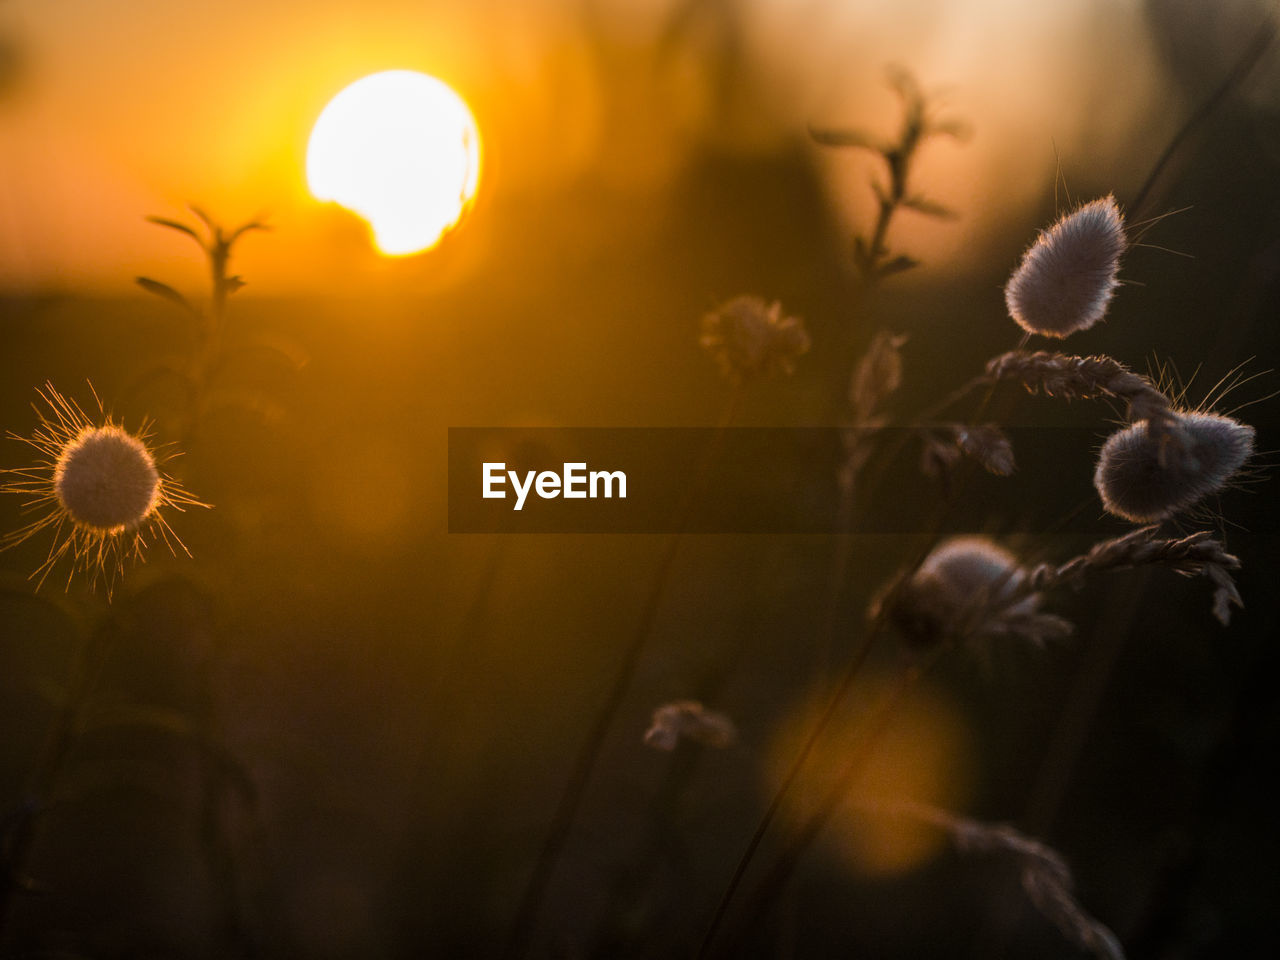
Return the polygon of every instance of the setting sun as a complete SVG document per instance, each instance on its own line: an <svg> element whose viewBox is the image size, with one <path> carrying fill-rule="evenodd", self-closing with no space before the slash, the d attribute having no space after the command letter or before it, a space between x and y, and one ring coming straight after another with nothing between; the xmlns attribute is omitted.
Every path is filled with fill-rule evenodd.
<svg viewBox="0 0 1280 960"><path fill-rule="evenodd" d="M397 70L370 75L347 86L328 103L313 128L307 151L307 177L310 190L320 200L335 202L369 222L378 251L391 256L411 255L430 248L461 218L475 194L479 171L479 135L474 121L464 101L440 80L413 71Z"/></svg>

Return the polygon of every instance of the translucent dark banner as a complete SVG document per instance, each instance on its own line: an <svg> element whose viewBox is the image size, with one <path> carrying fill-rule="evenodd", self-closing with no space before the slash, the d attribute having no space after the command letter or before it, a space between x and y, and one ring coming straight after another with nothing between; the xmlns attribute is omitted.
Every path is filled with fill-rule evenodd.
<svg viewBox="0 0 1280 960"><path fill-rule="evenodd" d="M827 534L840 531L870 534L951 532L1116 533L1133 526L1106 514L1093 485L1093 468L1106 433L1090 428L1014 428L992 437L958 436L944 426L930 431L894 428L859 434L836 428L455 428L449 430L449 531L455 533L638 533ZM842 520L841 473L851 454L867 456L856 474L852 507ZM1189 514L1192 525L1216 524L1217 498ZM1262 511L1250 526L1255 532L1272 532ZM1014 463L1012 473L999 476L987 468L1005 468Z"/></svg>

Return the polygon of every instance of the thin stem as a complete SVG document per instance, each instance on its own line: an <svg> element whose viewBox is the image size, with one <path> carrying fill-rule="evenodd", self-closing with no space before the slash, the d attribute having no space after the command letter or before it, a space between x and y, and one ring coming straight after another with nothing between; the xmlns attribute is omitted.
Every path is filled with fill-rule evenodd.
<svg viewBox="0 0 1280 960"><path fill-rule="evenodd" d="M877 219L860 265L869 286L874 286L880 278L878 270L881 261L888 255L887 236L893 218L906 195L907 183L911 160L918 142L904 133L903 142L884 156L890 175L889 195L880 197Z"/></svg>
<svg viewBox="0 0 1280 960"><path fill-rule="evenodd" d="M211 293L204 338L197 361L195 381L188 435L192 432L201 415L208 387L222 354L228 289L227 270L232 247L223 237L221 228L215 228L206 250L210 273Z"/></svg>
<svg viewBox="0 0 1280 960"><path fill-rule="evenodd" d="M886 627L882 614L873 622L835 687L821 715L784 777L740 858L710 920L698 953L699 958L706 957L750 864L777 816L786 797L816 745L828 727L842 701L856 681L876 641ZM909 124L901 145L885 157L890 173L890 193L880 198L878 214L870 240L863 248L859 263L863 275L862 300L867 300L883 278L877 267L887 254L886 239L893 218L906 194L910 163L917 141L911 138ZM851 551L851 533L855 504L855 484L852 478L841 487L838 515L838 540L833 558L831 588L829 592L821 648L826 656L831 647ZM986 378L975 378L923 413L920 419L945 409L985 382ZM985 410L992 397L993 388L986 393L980 409ZM928 552L926 547L911 568L918 567ZM901 437L892 452L895 457L906 439Z"/></svg>
<svg viewBox="0 0 1280 960"><path fill-rule="evenodd" d="M605 908L595 933L588 942L594 945L587 953L596 956L613 946L621 934L615 924L620 917L626 916L630 907L650 889L654 874L665 858L670 858L678 849L679 838L673 835L686 789L699 771L706 747L682 741L677 745L669 765L649 804L650 828L637 846L639 853L623 870L616 874L610 886ZM629 948L634 952L644 943L633 931L626 934ZM704 691L699 699L708 699Z"/></svg>
<svg viewBox="0 0 1280 960"><path fill-rule="evenodd" d="M623 654L613 681L591 724L577 756L510 928L502 957L519 958L527 951L552 874L566 843L587 786L598 762L604 742L634 677L642 649L656 619L671 570L692 511L711 465L726 431L736 417L744 391L742 382L737 382L702 459L692 476L667 539L633 634Z"/></svg>
<svg viewBox="0 0 1280 960"><path fill-rule="evenodd" d="M96 684L98 673L95 669L94 656L97 646L95 636L89 635L77 648L71 664L66 696L48 729L35 767L31 775L26 802L7 829L9 836L0 838L6 845L3 854L6 875L0 878L0 945L8 927L17 893L23 890L26 883L25 870L35 838L34 821L42 812L48 797L61 775L74 744L76 727L82 710Z"/></svg>
<svg viewBox="0 0 1280 960"><path fill-rule="evenodd" d="M821 715L790 766L738 862L708 926L697 956L701 959L710 955L710 948L754 856L777 816L787 795L859 674L876 640L884 628L883 618L878 618L869 630L830 697Z"/></svg>
<svg viewBox="0 0 1280 960"><path fill-rule="evenodd" d="M800 859L821 832L864 770L876 747L887 730L897 708L911 689L937 660L944 648L940 647L924 660L915 662L905 670L899 681L865 723L867 730L861 746L845 769L824 794L815 810L792 837L789 844L760 882L748 900L743 914L749 920L760 917L793 873ZM732 956L743 930L726 944L723 955ZM715 931L710 929L699 956L710 956L711 941Z"/></svg>
<svg viewBox="0 0 1280 960"><path fill-rule="evenodd" d="M1116 664L1143 604L1152 579L1152 570L1147 568L1123 584L1114 584L1098 626L1081 656L1081 662L1033 783L1021 825L1030 834L1047 838L1094 724ZM1006 956L1020 911L1011 914L989 915L975 938L973 956L994 960Z"/></svg>
<svg viewBox="0 0 1280 960"><path fill-rule="evenodd" d="M887 603L871 625L862 643L855 653L817 722L781 782L738 863L711 919L697 955L700 960L709 956L712 943L727 914L728 908L766 834L776 819L784 800L816 745L834 717L841 702L853 686L874 644L887 627L885 613ZM963 486L963 477L952 494L934 515L929 537L908 568L908 576L920 566L936 544L946 520L958 499L959 491ZM988 388L974 417L982 417L994 396L995 383L979 378L967 385L966 391L987 382ZM851 534L844 533L835 568L841 575L847 563L847 549ZM834 583L829 608L828 630L833 627L838 592L842 587L842 579ZM851 520L847 504L842 503L842 520Z"/></svg>
<svg viewBox="0 0 1280 960"><path fill-rule="evenodd" d="M893 442L878 458L878 467L865 486L867 499L874 499L874 493L878 491L889 468L920 429L928 427L939 415L983 386L990 386L990 377L980 376L971 379L940 400L921 411L909 422L898 429ZM984 414L990 398L989 392L970 422L974 422Z"/></svg>
<svg viewBox="0 0 1280 960"><path fill-rule="evenodd" d="M196 231L186 226L162 220L156 221L168 226L175 226L196 239L205 255L209 271L210 297L208 310L199 311L204 320L203 339L193 363L192 388L188 403L184 440L189 440L202 413L206 394L217 367L223 358L227 298L243 285L239 277L228 275L228 269L235 244L246 232L270 229L260 220L251 220L228 233L201 209L193 206L192 210L204 225L209 238L203 240Z"/></svg>
<svg viewBox="0 0 1280 960"><path fill-rule="evenodd" d="M1164 169L1180 147L1197 127L1210 117L1213 113L1238 85L1243 82L1272 44L1276 35L1276 24L1269 16L1249 45L1221 83L1201 104L1191 115L1166 146L1134 198L1131 208L1134 216L1138 215Z"/></svg>

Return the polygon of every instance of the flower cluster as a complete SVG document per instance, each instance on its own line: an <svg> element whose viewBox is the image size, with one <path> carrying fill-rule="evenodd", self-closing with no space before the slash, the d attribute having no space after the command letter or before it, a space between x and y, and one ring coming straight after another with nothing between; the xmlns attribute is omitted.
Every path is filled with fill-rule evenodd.
<svg viewBox="0 0 1280 960"><path fill-rule="evenodd" d="M1101 397L1124 401L1129 424L1113 434L1102 447L1094 473L1094 484L1104 508L1113 515L1138 524L1164 520L1193 507L1228 484L1254 453L1254 429L1231 418L1204 411L1180 410L1156 385L1107 356L1079 357L1050 352L1017 350L992 359L985 372L990 381L1014 380L1030 389L1067 399ZM1122 216L1113 196L1087 203L1040 234L1011 276L1004 292L1011 317L1028 333L1059 338L1087 329L1102 319L1116 289L1119 262L1126 246Z"/></svg>

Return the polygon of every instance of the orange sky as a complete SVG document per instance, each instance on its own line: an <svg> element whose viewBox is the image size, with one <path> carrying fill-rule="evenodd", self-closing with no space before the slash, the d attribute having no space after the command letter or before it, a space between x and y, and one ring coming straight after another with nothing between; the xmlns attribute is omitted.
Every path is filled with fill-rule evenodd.
<svg viewBox="0 0 1280 960"><path fill-rule="evenodd" d="M348 221L306 196L302 164L309 127L328 98L357 77L383 69L412 68L440 77L464 95L478 118L488 155L481 190L541 191L585 172L652 187L679 161L681 136L707 121L701 102L639 85L627 150L612 148L579 4L563 0L492 0L434 4L401 0L0 0L0 32L20 45L22 70L0 100L0 289L74 289L127 294L133 275L199 269L187 250L141 219L148 214L179 215L185 201L199 202L229 222L265 211L277 229L270 241L245 243L241 265L260 293L314 292L338 264L349 263L358 232ZM1053 144L1062 153L1064 171L1097 180L1130 148L1134 117L1149 115L1157 78L1132 0L1033 5L1013 0L905 0L893 6L868 0L743 0L746 44L767 78L774 114L736 132L747 149L766 149L771 137L802 131L808 122L872 124L894 114L881 77L886 62L907 63L931 90L946 86L955 112L972 120L979 136L962 150L939 147L924 159L921 173L941 200L967 212L970 231L928 231L923 254L962 256L996 209L1005 217L1040 196L1053 170ZM601 0L612 57L637 59L674 0ZM866 192L845 187L861 174L844 159L825 163L837 204L856 212ZM1124 97L1105 96L1119 69L1124 76ZM382 276L362 248L356 270Z"/></svg>

